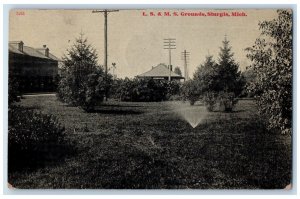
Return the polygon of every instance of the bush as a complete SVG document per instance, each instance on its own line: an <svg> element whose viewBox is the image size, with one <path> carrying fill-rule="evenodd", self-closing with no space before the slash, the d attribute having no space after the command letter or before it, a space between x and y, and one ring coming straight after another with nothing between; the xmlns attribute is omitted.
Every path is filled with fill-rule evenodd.
<svg viewBox="0 0 300 199"><path fill-rule="evenodd" d="M82 108L83 109L88 112L94 110L94 107L98 105L103 101L105 94L105 81L103 77L102 72L99 71L88 75L83 87L79 91L79 95L77 99L77 102Z"/></svg>
<svg viewBox="0 0 300 199"><path fill-rule="evenodd" d="M20 101L20 95L21 95L19 87L19 83L17 79L18 78L12 77L14 76L9 76L8 91L8 102L9 106L11 106L13 102L17 102Z"/></svg>
<svg viewBox="0 0 300 199"><path fill-rule="evenodd" d="M213 111L214 110L217 103L217 94L213 92L208 92L204 95L202 101L203 99L204 104L209 112Z"/></svg>
<svg viewBox="0 0 300 199"><path fill-rule="evenodd" d="M192 80L189 80L185 82L181 88L181 93L184 101L187 100L189 101L191 105L195 105L193 104L198 100L200 95L199 90L197 86L196 81Z"/></svg>
<svg viewBox="0 0 300 199"><path fill-rule="evenodd" d="M235 97L234 93L220 92L218 95L219 110L221 111L228 112L232 112L234 108L238 101Z"/></svg>
<svg viewBox="0 0 300 199"><path fill-rule="evenodd" d="M115 99L120 99L120 94L121 90L120 88L125 80L120 78L119 78L112 80L110 91L109 93L109 97Z"/></svg>
<svg viewBox="0 0 300 199"><path fill-rule="evenodd" d="M210 112L216 109L217 106L218 108L218 110L224 112L232 112L234 108L238 101L235 97L234 93L220 92L219 93L213 92L206 92L203 97L202 99L208 111Z"/></svg>
<svg viewBox="0 0 300 199"><path fill-rule="evenodd" d="M59 82L56 95L58 100L62 101L63 102L71 104L75 104L75 102L72 102L72 96L71 98L72 91L69 85L69 83L70 79L66 78L61 78L59 81Z"/></svg>
<svg viewBox="0 0 300 199"><path fill-rule="evenodd" d="M119 85L117 89L112 89L117 91L115 91L114 96L123 101L145 102L160 101L166 100L170 98L171 96L176 94L179 90L179 84L177 84L173 82L169 82L165 80L142 79L136 79L138 78L132 79L126 78L122 81L118 80L118 81L120 85ZM116 87L116 85L113 86Z"/></svg>
<svg viewBox="0 0 300 199"><path fill-rule="evenodd" d="M182 100L182 96L180 95L172 95L167 99L170 101L181 101Z"/></svg>
<svg viewBox="0 0 300 199"><path fill-rule="evenodd" d="M98 66L97 61L97 55L95 51L91 46L87 44L87 40L83 38L81 34L81 37L77 39L73 46L68 50L67 49L68 54L63 59L64 65L62 69L62 76L59 83L58 88L58 93L57 95L59 99L66 103L80 107L86 111L92 111L98 103L102 102L104 98L108 94L107 92L111 83L111 75L105 75L102 67Z"/></svg>
<svg viewBox="0 0 300 199"><path fill-rule="evenodd" d="M8 114L9 119L8 134L8 167L10 171L27 168L34 168L40 166L48 165L55 162L54 160L60 159L67 151L69 145L65 139L64 128L60 125L55 117L37 112L21 107L13 106L15 107L10 108Z"/></svg>
<svg viewBox="0 0 300 199"><path fill-rule="evenodd" d="M173 97L171 96L177 96L181 93L180 92L181 83L177 81L168 81L167 84L167 99L169 100L171 98L175 98Z"/></svg>

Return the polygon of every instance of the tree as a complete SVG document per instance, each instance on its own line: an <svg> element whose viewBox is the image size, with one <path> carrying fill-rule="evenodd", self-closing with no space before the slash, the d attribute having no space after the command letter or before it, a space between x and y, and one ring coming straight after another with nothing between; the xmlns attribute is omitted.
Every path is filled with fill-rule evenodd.
<svg viewBox="0 0 300 199"><path fill-rule="evenodd" d="M229 42L225 36L222 47L220 47L219 59L217 64L214 60L212 56L207 56L205 62L199 66L194 74L193 80L197 86L197 93L203 100L205 104L210 105L206 107L211 111L215 106L214 102L219 104L219 110L228 111L232 111L233 107L237 102L235 98L240 95L244 87L245 81L239 70L239 66L233 58L233 54L229 45Z"/></svg>
<svg viewBox="0 0 300 199"><path fill-rule="evenodd" d="M194 79L197 83L202 93L210 91L211 92L226 92L230 93L231 92L238 96L241 92L245 83L244 79L239 70L239 66L233 58L233 54L231 51L231 47L229 46L229 42L225 36L222 47L220 47L220 50L218 64L214 61L212 56L207 56L205 62L199 66L194 74Z"/></svg>
<svg viewBox="0 0 300 199"><path fill-rule="evenodd" d="M193 80L194 80L198 88L198 92L203 94L204 92L213 91L214 85L214 78L216 75L216 68L217 66L214 60L213 61L213 56L209 55L205 57L207 58L206 59L205 62L198 67L195 72L193 76Z"/></svg>
<svg viewBox="0 0 300 199"><path fill-rule="evenodd" d="M261 36L257 38L253 46L246 49L248 52L247 56L252 62L251 67L256 75L257 77L253 83L248 87L250 91L254 92L259 108L260 113L268 119L268 125L269 129L279 129L283 134L287 133L291 133L292 119L292 53L292 14L291 10L277 10L278 17L270 21L264 21L258 24L261 31Z"/></svg>
<svg viewBox="0 0 300 199"><path fill-rule="evenodd" d="M174 72L175 73L181 76L182 76L182 73L180 68L179 67L175 67Z"/></svg>
<svg viewBox="0 0 300 199"><path fill-rule="evenodd" d="M94 49L87 43L87 39L83 39L83 34L81 34L79 38L76 39L76 41L71 48L67 50L67 54L63 58L64 66L62 70L63 74L58 87L58 97L63 101L72 105L79 106L85 110L89 111L93 110L96 105L103 100L105 92L105 88L106 84L105 75L102 68L97 64L97 55Z"/></svg>
<svg viewBox="0 0 300 199"><path fill-rule="evenodd" d="M214 81L213 80L212 90L213 90L217 92L232 92L236 95L234 96L239 96L242 91L245 84L244 79L239 70L239 66L235 61L233 57L234 55L231 51L231 46L230 48L229 42L225 36L224 42L223 40L223 45L220 49L219 58L215 73L214 77L213 75Z"/></svg>

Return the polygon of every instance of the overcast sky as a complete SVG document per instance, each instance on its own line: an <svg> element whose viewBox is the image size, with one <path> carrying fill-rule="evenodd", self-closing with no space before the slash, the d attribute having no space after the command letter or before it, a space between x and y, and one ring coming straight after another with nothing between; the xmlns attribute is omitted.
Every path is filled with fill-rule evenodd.
<svg viewBox="0 0 300 199"><path fill-rule="evenodd" d="M116 73L118 77L133 77L147 71L161 62L168 64L168 51L163 49L163 38L176 38L176 50L172 50L172 67L179 66L183 73L183 62L181 59L181 52L185 50L190 51L189 74L191 77L196 68L203 62L208 54L213 55L215 60L217 60L220 47L225 34L230 42L235 59L240 65L242 71L249 63L246 57L245 48L253 45L255 40L259 35L258 25L259 21L270 20L277 16L276 10L225 10L230 16L232 11L244 12L247 16L240 17L184 16L180 16L181 12L202 12L208 14L206 12L223 13L224 10L122 10L108 14L108 66L110 67L112 62L115 62L117 68ZM10 25L9 40L12 41L22 40L26 46L38 48L45 44L49 47L51 53L60 58L79 35L81 31L85 34L90 44L97 50L99 64L103 64L104 40L104 17L102 13L94 13L90 10L12 10L10 14ZM179 16L143 16L143 11L149 15L149 11L153 11L156 15L159 11L165 12L169 11L170 13L177 12Z"/></svg>

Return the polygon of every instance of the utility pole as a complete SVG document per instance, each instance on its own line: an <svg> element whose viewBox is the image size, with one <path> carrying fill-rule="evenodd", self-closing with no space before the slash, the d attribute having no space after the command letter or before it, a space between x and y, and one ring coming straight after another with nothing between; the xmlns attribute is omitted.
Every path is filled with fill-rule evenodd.
<svg viewBox="0 0 300 199"><path fill-rule="evenodd" d="M92 13L103 13L104 15L104 58L105 76L105 99L107 102L108 92L108 82L107 84L108 78L108 68L107 64L108 60L108 52L107 47L108 47L107 43L108 39L107 32L107 17L110 12L117 12L120 10L110 10L104 9L106 10L93 10Z"/></svg>
<svg viewBox="0 0 300 199"><path fill-rule="evenodd" d="M190 54L191 53L186 51L186 50L184 50L181 55L182 55L182 60L184 60L184 76L186 82L189 78L188 75L188 63Z"/></svg>
<svg viewBox="0 0 300 199"><path fill-rule="evenodd" d="M172 69L171 58L171 50L176 49L176 39L174 38L166 38L168 39L164 39L164 49L170 50L169 51L169 67L168 65L169 69L169 76L168 80L171 81L171 73Z"/></svg>

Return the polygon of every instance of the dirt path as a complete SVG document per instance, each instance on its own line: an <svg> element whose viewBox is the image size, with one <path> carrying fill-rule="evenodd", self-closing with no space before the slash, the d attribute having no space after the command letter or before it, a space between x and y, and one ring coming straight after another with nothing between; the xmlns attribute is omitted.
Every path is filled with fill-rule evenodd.
<svg viewBox="0 0 300 199"><path fill-rule="evenodd" d="M57 94L55 93L27 93L29 94L24 94L23 97L33 97L48 96L54 96Z"/></svg>

